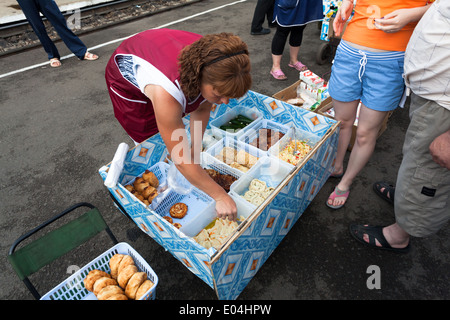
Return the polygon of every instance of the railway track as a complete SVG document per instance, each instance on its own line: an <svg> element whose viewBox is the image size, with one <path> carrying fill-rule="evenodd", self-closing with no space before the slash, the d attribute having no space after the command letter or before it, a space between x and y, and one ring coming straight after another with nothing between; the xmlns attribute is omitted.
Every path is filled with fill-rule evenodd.
<svg viewBox="0 0 450 320"><path fill-rule="evenodd" d="M111 2L85 7L75 11L63 12L65 17L75 34L79 35L142 18L158 13L202 1L203 0L113 0ZM20 51L40 46L40 42L27 21L23 20L5 24L0 24L0 56L16 53ZM48 21L44 18L44 23L46 26L48 34L53 41L60 41L59 36Z"/></svg>

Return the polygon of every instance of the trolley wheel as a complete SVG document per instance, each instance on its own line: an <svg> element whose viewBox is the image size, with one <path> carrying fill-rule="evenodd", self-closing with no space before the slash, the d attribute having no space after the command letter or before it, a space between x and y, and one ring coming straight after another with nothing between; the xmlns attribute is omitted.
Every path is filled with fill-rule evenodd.
<svg viewBox="0 0 450 320"><path fill-rule="evenodd" d="M316 62L320 65L322 65L330 61L332 57L333 53L333 51L331 45L327 42L322 44L321 44L318 51L316 55Z"/></svg>

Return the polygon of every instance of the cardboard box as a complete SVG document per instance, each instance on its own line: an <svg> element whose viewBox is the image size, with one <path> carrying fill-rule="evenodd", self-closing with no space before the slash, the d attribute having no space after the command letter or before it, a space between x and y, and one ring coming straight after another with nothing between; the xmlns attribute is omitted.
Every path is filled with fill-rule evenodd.
<svg viewBox="0 0 450 320"><path fill-rule="evenodd" d="M333 119L335 118L331 116L325 112L333 107L331 96L321 104L315 111L320 114ZM388 118L392 115L393 111L389 111L384 119L379 131L377 137L378 139L387 128ZM350 142L348 148L349 151L351 151L353 147L355 142L356 136L357 125L354 124L352 130L352 134Z"/></svg>
<svg viewBox="0 0 450 320"><path fill-rule="evenodd" d="M294 99L298 97L297 94L297 89L303 81L302 80L298 80L293 84L286 88L278 92L273 95L273 98L286 102L291 99ZM320 100L312 99L317 102L317 106L314 109L310 110L309 108L306 110L316 112L316 110L321 103L329 98L327 91L326 92L321 94L327 96L324 100ZM301 108L303 107L299 106L297 106Z"/></svg>
<svg viewBox="0 0 450 320"><path fill-rule="evenodd" d="M276 158L265 152L252 169L245 173L232 171L238 179L229 194L234 198L238 207L238 216L243 215L245 219L220 247L207 249L196 242L193 238L195 231L178 229L162 217L163 213L146 206L124 187L127 183L162 161L166 158L167 150L159 134L155 135L128 151L124 164L124 168L115 187L108 188L117 206L145 233L166 249L187 268L201 279L216 292L218 299L236 299L296 222L327 180L332 171L337 150L338 132L338 125L336 121L322 115L304 110L281 101L249 90L243 98L231 100L228 105L216 105L211 113L211 121L236 107L256 107L262 114L264 119L268 119L290 127L293 123L302 132L315 136L313 149L295 166L280 165L281 159ZM273 183L274 189L260 205L250 205L239 193L244 190L251 177L260 177L261 172L270 177ZM230 168L221 161L207 161L202 157L201 167L226 171ZM201 217L195 217L200 225L208 222L208 215L215 212L214 206L205 206ZM102 180L106 179L110 163L98 169ZM187 130L189 133L189 121L184 121ZM277 171L275 164L280 164Z"/></svg>

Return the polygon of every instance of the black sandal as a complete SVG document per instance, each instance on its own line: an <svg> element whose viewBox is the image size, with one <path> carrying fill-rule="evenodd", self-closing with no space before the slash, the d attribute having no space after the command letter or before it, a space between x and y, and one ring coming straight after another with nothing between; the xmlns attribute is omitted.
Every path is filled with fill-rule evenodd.
<svg viewBox="0 0 450 320"><path fill-rule="evenodd" d="M380 182L375 182L373 185L373 190L382 198L388 202L392 204L394 203L395 187L386 182L378 181ZM384 188L383 192L380 190Z"/></svg>
<svg viewBox="0 0 450 320"><path fill-rule="evenodd" d="M410 243L404 248L393 248L387 241L383 234L383 230L384 226L372 226L358 225L352 224L349 228L351 235L358 241L372 248L380 249L385 250L391 251L399 253L406 253L410 251ZM368 234L368 243L364 238L364 234ZM376 245L376 241L377 239L381 246Z"/></svg>

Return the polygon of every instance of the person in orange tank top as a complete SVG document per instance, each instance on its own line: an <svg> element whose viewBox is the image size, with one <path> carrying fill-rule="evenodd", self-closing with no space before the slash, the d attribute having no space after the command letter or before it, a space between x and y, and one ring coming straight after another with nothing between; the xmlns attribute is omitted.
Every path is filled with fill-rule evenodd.
<svg viewBox="0 0 450 320"><path fill-rule="evenodd" d="M339 183L329 197L326 203L331 209L338 209L344 206L348 198L350 188L354 179L367 163L374 150L378 133L387 112L395 110L400 104L404 89L403 70L404 52L415 26L429 6L426 0L347 0L343 0L336 14L333 24L334 31L337 36L341 35L346 24L354 9L354 13L346 28L337 50L328 87L332 98L335 115L335 119L341 121L337 153L334 171L331 176L341 178ZM355 143L352 149L346 170L344 170L344 159L352 134L352 128L359 113Z"/></svg>

